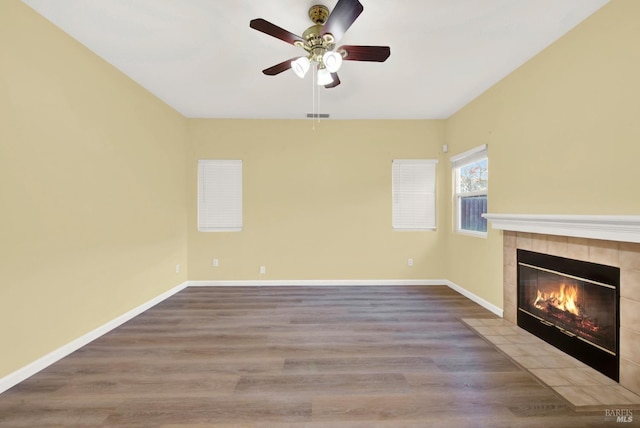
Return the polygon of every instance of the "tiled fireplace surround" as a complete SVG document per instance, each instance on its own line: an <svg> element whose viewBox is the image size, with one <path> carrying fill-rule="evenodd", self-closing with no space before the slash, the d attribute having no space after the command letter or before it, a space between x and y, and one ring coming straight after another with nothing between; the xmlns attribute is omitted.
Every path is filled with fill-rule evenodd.
<svg viewBox="0 0 640 428"><path fill-rule="evenodd" d="M620 300L620 385L640 395L640 243L545 234L524 232L505 229L503 233L504 269L503 277L504 287L503 318L517 325L517 261L516 250L520 249L618 267L621 269Z"/></svg>

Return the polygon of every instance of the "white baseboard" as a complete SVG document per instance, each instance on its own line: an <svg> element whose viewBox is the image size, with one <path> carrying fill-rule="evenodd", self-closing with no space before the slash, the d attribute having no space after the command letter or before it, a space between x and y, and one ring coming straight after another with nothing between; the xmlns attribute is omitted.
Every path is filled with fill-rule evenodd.
<svg viewBox="0 0 640 428"><path fill-rule="evenodd" d="M503 316L503 309L500 308L492 304L484 299L456 284L452 282L447 280L445 284L454 290L476 303L498 316L502 318Z"/></svg>
<svg viewBox="0 0 640 428"><path fill-rule="evenodd" d="M230 287L239 286L371 286L386 286L445 285L456 291L500 317L503 317L503 310L474 294L448 280L399 280L245 280L235 281L231 280L215 281L187 281L175 287L122 315L29 364L22 368L0 379L0 394L98 338L182 290L188 287L226 286Z"/></svg>
<svg viewBox="0 0 640 428"><path fill-rule="evenodd" d="M201 287L226 286L230 287L239 286L403 286L426 285L448 285L448 280L428 280L424 279L416 280L397 279L393 280L236 280L229 280L189 281L188 283L190 287Z"/></svg>
<svg viewBox="0 0 640 428"><path fill-rule="evenodd" d="M8 375L0 379L0 394L49 366L126 322L182 290L188 286L188 281L177 286L103 325L44 356Z"/></svg>

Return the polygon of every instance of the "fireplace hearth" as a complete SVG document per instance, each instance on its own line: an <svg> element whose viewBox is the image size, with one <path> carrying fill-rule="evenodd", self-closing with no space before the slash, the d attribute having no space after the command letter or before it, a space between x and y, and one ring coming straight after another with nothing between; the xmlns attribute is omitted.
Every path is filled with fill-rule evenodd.
<svg viewBox="0 0 640 428"><path fill-rule="evenodd" d="M618 382L619 380L619 307L620 269L616 267L518 249L517 254L517 325Z"/></svg>

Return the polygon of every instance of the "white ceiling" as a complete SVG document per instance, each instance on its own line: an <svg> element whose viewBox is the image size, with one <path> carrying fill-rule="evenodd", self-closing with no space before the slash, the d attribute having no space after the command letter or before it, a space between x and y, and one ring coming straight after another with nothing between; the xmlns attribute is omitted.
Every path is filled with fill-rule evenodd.
<svg viewBox="0 0 640 428"><path fill-rule="evenodd" d="M263 18L297 35L311 25L307 12L313 4L323 4L333 9L335 0L22 0L39 13L185 116L205 118L303 118L310 112L329 113L333 119L431 119L448 117L561 36L605 4L608 0L363 0L364 11L338 44L391 46L391 57L384 63L347 61L339 72L342 85L332 89L320 88L315 99L311 75L302 80L289 71L276 76L264 76L261 70L304 53L302 49L249 28L249 20Z"/></svg>

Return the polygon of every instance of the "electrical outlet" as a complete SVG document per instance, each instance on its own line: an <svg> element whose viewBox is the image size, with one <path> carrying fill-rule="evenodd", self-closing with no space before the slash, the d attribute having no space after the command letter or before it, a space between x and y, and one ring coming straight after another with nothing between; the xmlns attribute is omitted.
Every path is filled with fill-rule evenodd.
<svg viewBox="0 0 640 428"><path fill-rule="evenodd" d="M409 258L408 261L408 265L409 267L413 267L414 262L412 258Z"/></svg>
<svg viewBox="0 0 640 428"><path fill-rule="evenodd" d="M265 274L266 272L266 267L264 266L260 266L260 274Z"/></svg>
<svg viewBox="0 0 640 428"><path fill-rule="evenodd" d="M180 264L176 264L175 268L175 272L178 273L180 273Z"/></svg>
<svg viewBox="0 0 640 428"><path fill-rule="evenodd" d="M213 267L218 267L219 265L219 260L217 259L213 259L212 263Z"/></svg>

